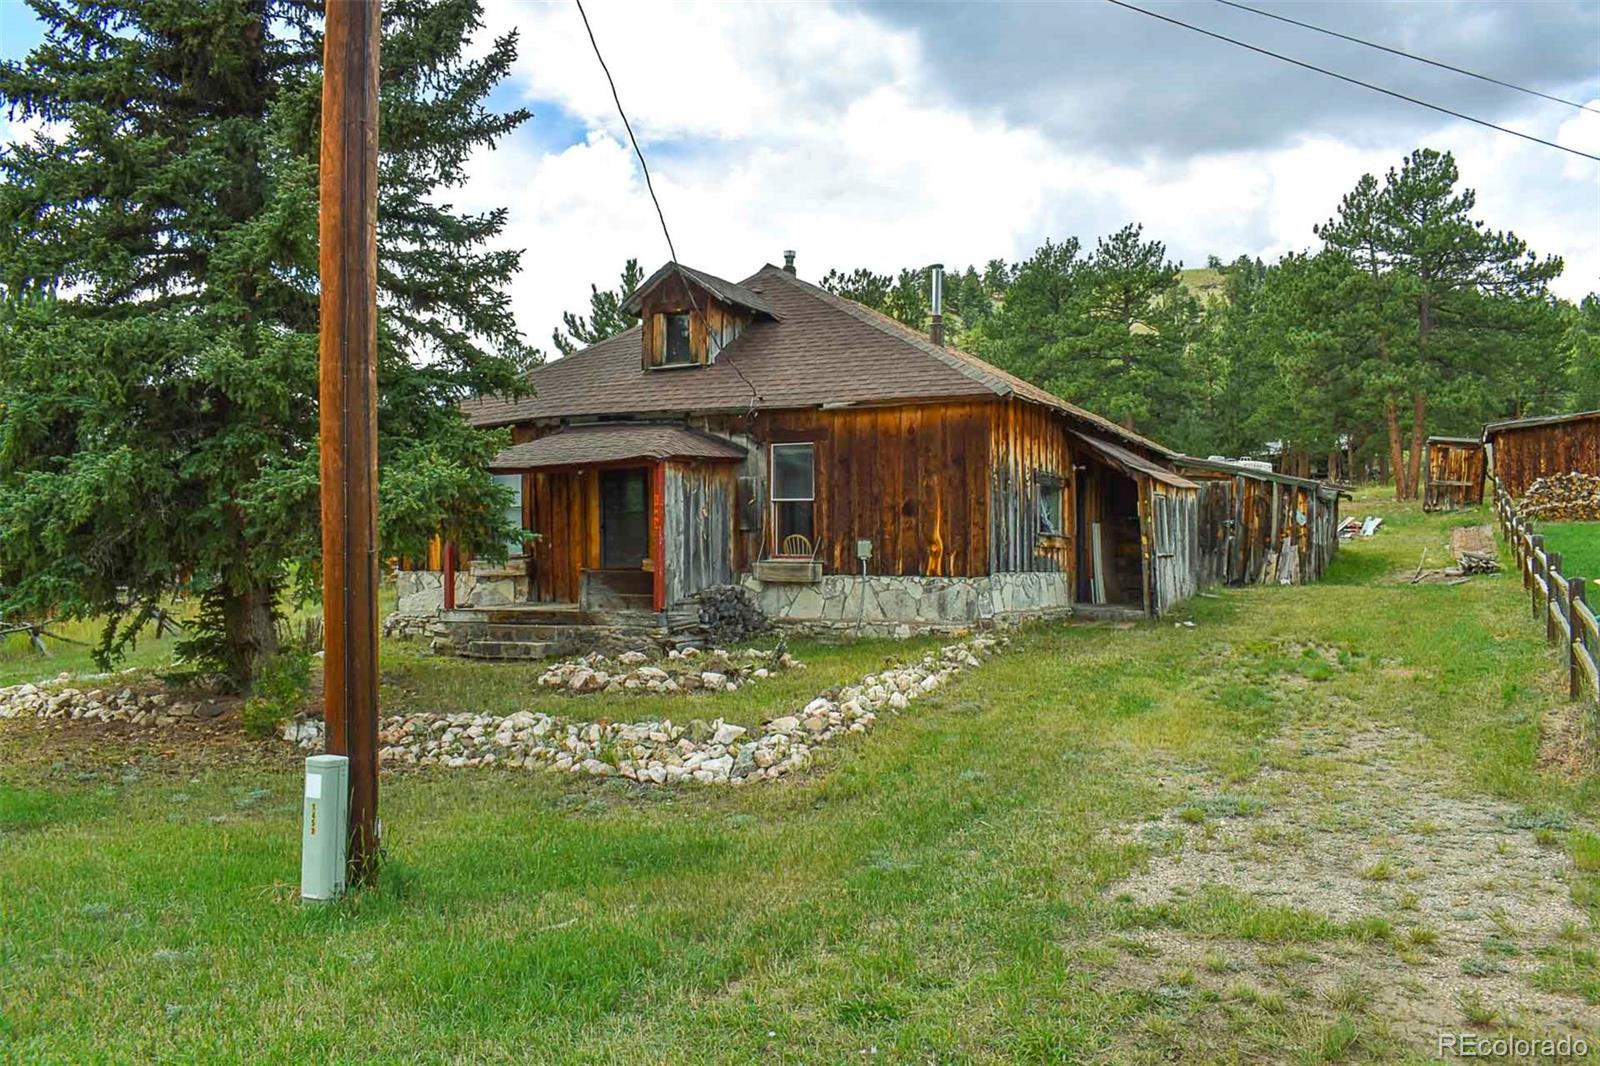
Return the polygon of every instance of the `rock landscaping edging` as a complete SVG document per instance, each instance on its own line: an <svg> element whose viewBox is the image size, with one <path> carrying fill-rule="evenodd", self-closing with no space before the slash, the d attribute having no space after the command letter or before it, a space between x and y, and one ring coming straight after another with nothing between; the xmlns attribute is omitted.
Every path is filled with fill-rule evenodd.
<svg viewBox="0 0 1600 1066"><path fill-rule="evenodd" d="M694 647L671 650L665 658L654 662L649 655L638 651L628 651L612 659L597 653L551 665L538 679L541 686L576 694L629 691L651 693L673 693L683 691L735 691L746 685L789 669L804 669L804 665L780 648L776 651L748 649L738 656L722 648L703 653Z"/></svg>
<svg viewBox="0 0 1600 1066"><path fill-rule="evenodd" d="M673 784L691 780L711 784L740 785L779 778L808 765L815 750L845 735L870 731L880 713L904 711L912 701L934 691L964 669L973 668L1005 643L1005 638L976 638L946 646L913 664L866 675L856 683L819 695L793 714L771 718L757 734L719 718L709 723L696 719L683 726L668 719L626 723L579 720L524 711L507 716L423 713L388 717L380 724L380 762L389 766L494 767L549 770L600 777L618 777L643 783ZM287 723L283 738L308 750L323 747L322 722L310 718Z"/></svg>
<svg viewBox="0 0 1600 1066"><path fill-rule="evenodd" d="M0 689L0 719L23 718L57 719L170 725L201 714L203 704L193 701L176 700L163 693L138 693L126 686L97 687L90 689L71 687L71 675L63 674L51 682L23 684Z"/></svg>

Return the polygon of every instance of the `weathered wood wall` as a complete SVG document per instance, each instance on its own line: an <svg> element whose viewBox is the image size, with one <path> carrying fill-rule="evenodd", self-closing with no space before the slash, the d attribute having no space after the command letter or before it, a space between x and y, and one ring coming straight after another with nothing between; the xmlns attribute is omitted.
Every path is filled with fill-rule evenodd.
<svg viewBox="0 0 1600 1066"><path fill-rule="evenodd" d="M813 526L821 545L819 555L829 573L858 573L855 540L871 539L874 551L868 571L881 575L980 576L988 573L988 457L991 414L997 405L982 401L882 408L761 412L748 421L731 421L709 427L751 445L754 456L739 473L758 477L761 489L759 528L741 532L736 567L746 569L763 551L771 554L767 470L769 444L808 441L815 444L816 497Z"/></svg>
<svg viewBox="0 0 1600 1066"><path fill-rule="evenodd" d="M531 598L538 602L577 603L580 597L582 569L600 566L600 502L598 470L594 469L538 471L524 476L524 507L526 527L539 535L529 546L532 562Z"/></svg>
<svg viewBox="0 0 1600 1066"><path fill-rule="evenodd" d="M1479 505L1483 499L1485 467L1485 449L1480 441L1430 439L1426 445L1426 484L1424 499L1424 510L1448 510Z"/></svg>
<svg viewBox="0 0 1600 1066"><path fill-rule="evenodd" d="M1198 505L1198 557L1196 571L1202 581L1238 585L1278 579L1285 542L1297 556L1294 566L1296 582L1316 580L1325 572L1337 549L1338 497L1334 492L1309 486L1205 469L1183 467L1182 474L1200 485Z"/></svg>
<svg viewBox="0 0 1600 1066"><path fill-rule="evenodd" d="M732 342L751 320L749 313L726 305L697 286L691 295L689 286L680 276L670 276L662 281L648 296L641 309L643 344L642 361L646 368L664 366L666 353L664 315L682 313L690 314L690 348L696 363L704 364L714 359L718 352Z"/></svg>
<svg viewBox="0 0 1600 1066"><path fill-rule="evenodd" d="M1534 480L1543 476L1571 472L1600 475L1600 414L1596 416L1559 423L1507 428L1490 432L1488 442L1492 450L1492 462L1496 481L1513 499L1520 499Z"/></svg>
<svg viewBox="0 0 1600 1066"><path fill-rule="evenodd" d="M1076 500L1073 454L1066 429L1060 417L1040 407L1012 399L993 406L988 449L989 546L987 564L990 572L1045 571L1073 573L1075 566L1074 519ZM1059 481L1063 487L1062 512L1064 529L1060 536L1041 536L1039 530L1040 475Z"/></svg>
<svg viewBox="0 0 1600 1066"><path fill-rule="evenodd" d="M733 564L735 529L736 468L728 464L699 464L667 462L662 480L663 546L665 588L664 599L668 605L709 586L732 583L736 578Z"/></svg>
<svg viewBox="0 0 1600 1066"><path fill-rule="evenodd" d="M1198 492L1194 489L1167 485L1147 476L1140 476L1140 510L1143 550L1147 559L1148 607L1157 616L1163 615L1179 603L1192 597L1198 586L1199 551L1198 546ZM1164 510L1166 515L1160 521L1168 523L1167 537L1158 539L1157 510Z"/></svg>

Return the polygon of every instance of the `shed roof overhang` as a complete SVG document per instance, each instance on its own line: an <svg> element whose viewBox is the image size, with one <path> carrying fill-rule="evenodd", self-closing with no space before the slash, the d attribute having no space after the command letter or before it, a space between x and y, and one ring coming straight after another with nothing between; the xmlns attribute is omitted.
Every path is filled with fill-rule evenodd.
<svg viewBox="0 0 1600 1066"><path fill-rule="evenodd" d="M594 466L634 461L652 463L667 460L687 460L703 462L739 462L747 456L745 450L730 441L674 424L624 423L598 423L571 427L503 449L490 464L489 470L496 473L510 473L552 468Z"/></svg>
<svg viewBox="0 0 1600 1066"><path fill-rule="evenodd" d="M1118 445L1073 430L1073 435L1086 443L1108 462L1130 476L1147 476L1163 484L1176 488L1194 490L1198 489L1198 485L1171 470Z"/></svg>

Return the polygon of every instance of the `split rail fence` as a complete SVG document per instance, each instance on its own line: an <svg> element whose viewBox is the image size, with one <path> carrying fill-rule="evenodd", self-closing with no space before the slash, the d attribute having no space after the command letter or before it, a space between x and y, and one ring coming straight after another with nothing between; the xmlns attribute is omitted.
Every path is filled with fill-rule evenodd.
<svg viewBox="0 0 1600 1066"><path fill-rule="evenodd" d="M1564 645L1568 671L1570 699L1600 704L1600 623L1587 598L1588 582L1582 577L1564 575L1561 553L1546 550L1544 539L1518 511L1509 496L1496 485L1494 509L1502 531L1515 556L1525 589L1530 596L1533 619L1544 623L1547 641Z"/></svg>

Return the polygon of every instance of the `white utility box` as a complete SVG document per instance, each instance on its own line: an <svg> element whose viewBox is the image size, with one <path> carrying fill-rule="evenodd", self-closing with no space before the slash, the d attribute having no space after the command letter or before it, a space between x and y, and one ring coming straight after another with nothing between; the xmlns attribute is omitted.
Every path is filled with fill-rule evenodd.
<svg viewBox="0 0 1600 1066"><path fill-rule="evenodd" d="M348 835L348 756L323 754L306 758L302 844L302 898L313 900L337 899L345 891Z"/></svg>

